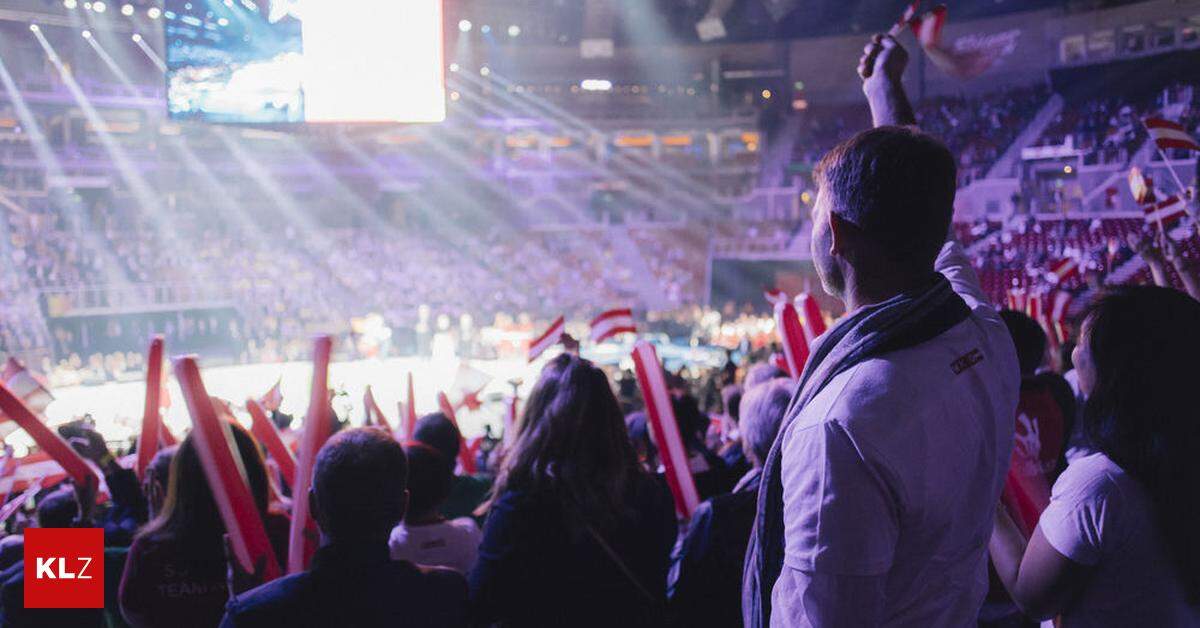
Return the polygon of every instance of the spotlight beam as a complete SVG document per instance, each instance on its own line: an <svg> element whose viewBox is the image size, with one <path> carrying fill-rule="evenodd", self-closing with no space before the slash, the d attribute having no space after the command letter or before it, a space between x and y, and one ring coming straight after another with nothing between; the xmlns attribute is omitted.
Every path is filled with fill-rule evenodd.
<svg viewBox="0 0 1200 628"><path fill-rule="evenodd" d="M100 45L95 36L85 38L90 45L114 74L122 84L131 94L134 98L143 98L140 90L133 82L126 72L122 69L108 52Z"/></svg>

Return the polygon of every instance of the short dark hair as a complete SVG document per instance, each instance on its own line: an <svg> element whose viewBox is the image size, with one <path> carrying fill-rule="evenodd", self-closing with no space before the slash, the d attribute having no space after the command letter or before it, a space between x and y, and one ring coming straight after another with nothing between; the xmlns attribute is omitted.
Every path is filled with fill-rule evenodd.
<svg viewBox="0 0 1200 628"><path fill-rule="evenodd" d="M36 510L38 525L44 528L65 528L73 526L79 514L78 504L73 490L67 487L61 487L41 498Z"/></svg>
<svg viewBox="0 0 1200 628"><path fill-rule="evenodd" d="M157 482L165 489L169 486L169 478L171 463L179 446L173 445L161 449L154 455L146 469L146 475L151 479Z"/></svg>
<svg viewBox="0 0 1200 628"><path fill-rule="evenodd" d="M743 391L747 392L751 389L761 384L777 378L786 378L788 374L769 362L760 362L753 365L747 370L743 383Z"/></svg>
<svg viewBox="0 0 1200 628"><path fill-rule="evenodd" d="M443 454L429 445L418 442L410 442L405 447L408 465L408 479L409 501L408 516L418 516L426 514L440 507L450 493L453 477L453 473Z"/></svg>
<svg viewBox="0 0 1200 628"><path fill-rule="evenodd" d="M440 411L422 416L417 422L412 439L430 446L439 451L445 458L449 466L453 468L459 452L461 436L460 432L453 422Z"/></svg>
<svg viewBox="0 0 1200 628"><path fill-rule="evenodd" d="M407 463L403 447L383 431L375 428L357 428L345 430L331 437L319 451L315 464L313 489L319 510L318 519L324 533L335 540L355 541L385 537L403 517L406 505Z"/></svg>
<svg viewBox="0 0 1200 628"><path fill-rule="evenodd" d="M861 132L832 149L821 160L813 173L817 184L832 198L832 213L855 226L865 236L881 246L887 258L909 269L922 271L931 268L947 236L953 216L953 206L957 183L957 170L954 157L942 142L914 128L894 126L883 126Z"/></svg>
<svg viewBox="0 0 1200 628"><path fill-rule="evenodd" d="M774 379L748 390L743 398L742 417L738 427L751 451L746 453L754 456L760 464L765 461L775 440L789 405L795 384L790 380Z"/></svg>
<svg viewBox="0 0 1200 628"><path fill-rule="evenodd" d="M1023 313L1012 310L1003 310L999 313L1009 332L1015 345L1021 374L1027 376L1035 374L1038 368L1043 365L1048 339L1044 330L1035 320Z"/></svg>

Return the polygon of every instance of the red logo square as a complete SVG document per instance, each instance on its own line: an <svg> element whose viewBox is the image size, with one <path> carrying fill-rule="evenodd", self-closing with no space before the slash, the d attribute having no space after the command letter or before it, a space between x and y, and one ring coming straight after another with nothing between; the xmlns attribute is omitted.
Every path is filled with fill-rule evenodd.
<svg viewBox="0 0 1200 628"><path fill-rule="evenodd" d="M103 530L99 528L56 529L52 528L29 528L24 531L24 603L26 608L104 608L104 573L103 562L104 540Z"/></svg>

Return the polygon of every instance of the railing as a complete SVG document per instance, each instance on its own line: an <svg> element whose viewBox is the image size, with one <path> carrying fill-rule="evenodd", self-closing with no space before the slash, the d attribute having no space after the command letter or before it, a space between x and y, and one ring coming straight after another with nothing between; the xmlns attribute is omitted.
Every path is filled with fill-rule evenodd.
<svg viewBox="0 0 1200 628"><path fill-rule="evenodd" d="M225 305L234 300L235 292L228 283L160 283L117 285L85 286L42 289L41 293L46 311L50 317L107 314L159 310L165 310L214 305Z"/></svg>

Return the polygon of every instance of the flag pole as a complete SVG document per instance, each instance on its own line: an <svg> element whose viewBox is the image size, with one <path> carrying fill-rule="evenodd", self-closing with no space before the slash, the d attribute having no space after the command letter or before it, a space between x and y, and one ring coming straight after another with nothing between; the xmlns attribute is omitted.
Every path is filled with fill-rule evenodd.
<svg viewBox="0 0 1200 628"><path fill-rule="evenodd" d="M1179 176L1174 169L1168 156L1162 147L1158 145L1144 119L1141 121L1149 136L1149 141L1154 142L1158 153L1162 159L1165 166L1171 175L1176 184L1183 199L1190 200L1187 194L1187 189ZM1185 203L1185 210L1192 219L1196 222L1196 217L1192 212L1190 206L1191 202ZM1161 229L1161 219L1159 220Z"/></svg>

